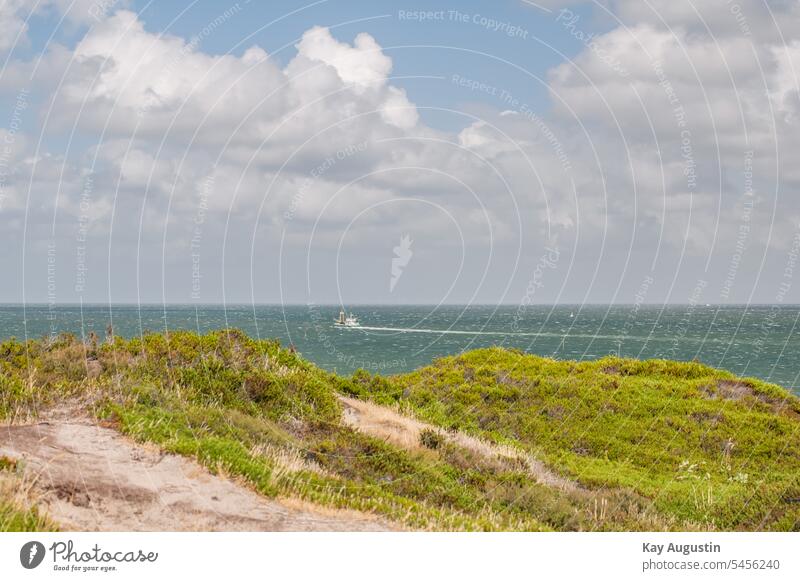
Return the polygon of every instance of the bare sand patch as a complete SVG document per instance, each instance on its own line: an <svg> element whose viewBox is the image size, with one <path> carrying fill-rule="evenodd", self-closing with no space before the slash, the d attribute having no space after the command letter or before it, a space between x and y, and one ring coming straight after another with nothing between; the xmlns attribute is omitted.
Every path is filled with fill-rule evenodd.
<svg viewBox="0 0 800 581"><path fill-rule="evenodd" d="M376 531L398 528L373 516L353 511L324 508L300 501L267 499L242 484L210 473L194 461L177 455L163 453L155 447L138 445L113 430L79 419L55 419L49 422L26 425L0 426L0 455L17 460L36 490L40 508L63 529L85 531Z"/></svg>

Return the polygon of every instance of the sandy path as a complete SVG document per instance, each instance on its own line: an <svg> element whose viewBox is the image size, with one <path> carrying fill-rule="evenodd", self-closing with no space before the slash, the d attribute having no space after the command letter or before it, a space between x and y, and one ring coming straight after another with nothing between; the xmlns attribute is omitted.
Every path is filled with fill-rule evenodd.
<svg viewBox="0 0 800 581"><path fill-rule="evenodd" d="M460 432L450 432L399 413L392 409L349 397L339 396L344 408L343 420L346 424L353 428L383 439L395 445L410 449L421 448L420 435L421 430L433 430L454 444L467 449L486 459L505 460L517 460L539 483L565 490L574 490L578 488L577 483L554 472L540 461L525 452L511 447L494 444Z"/></svg>
<svg viewBox="0 0 800 581"><path fill-rule="evenodd" d="M114 431L85 422L72 420L30 425L0 426L0 455L20 460L27 479L36 478L35 491L41 498L39 503L61 528L74 530L175 531L187 530L268 531L366 531L386 530L393 527L375 518L353 511L330 510L296 501L282 501L268 499L234 482L211 474L196 463L183 457L162 453L155 448L137 445Z"/></svg>

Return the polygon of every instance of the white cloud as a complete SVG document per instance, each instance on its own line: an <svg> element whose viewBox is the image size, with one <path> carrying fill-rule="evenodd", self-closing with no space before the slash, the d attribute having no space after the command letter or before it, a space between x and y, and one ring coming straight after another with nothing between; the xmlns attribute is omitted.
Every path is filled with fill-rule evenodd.
<svg viewBox="0 0 800 581"><path fill-rule="evenodd" d="M366 33L362 33L356 36L353 46L338 42L326 27L315 26L304 33L302 39L297 46L299 56L332 66L344 83L351 84L359 91L381 87L392 70L392 61L388 56L384 55L381 48L372 36Z"/></svg>
<svg viewBox="0 0 800 581"><path fill-rule="evenodd" d="M65 124L77 121L86 127L123 135L133 133L155 137L163 135L165 127L172 127L168 137L184 138L198 131L197 139L208 142L259 143L267 137L280 142L290 133L292 141L301 142L317 131L329 130L344 119L351 118L348 135L412 129L419 116L404 90L387 82L392 63L370 35L358 34L353 45L335 40L326 28L315 27L304 34L297 46L298 54L281 70L262 48L253 45L240 57L207 55L182 38L148 33L134 13L121 11L91 29L75 49L73 62L57 102L58 116ZM344 129L330 136L342 140Z"/></svg>
<svg viewBox="0 0 800 581"><path fill-rule="evenodd" d="M799 213L791 152L797 140L794 116L797 106L796 41L785 47L773 40L779 36L762 25L757 32L764 41L723 28L718 36L700 32L697 14L691 17L683 4L663 9L662 15L670 26L646 16L642 5L618 3L621 16L632 24L614 29L595 40L629 72L625 77L606 65L593 50L582 51L573 64L563 63L550 71L551 89L561 123L587 126L594 147L602 153L602 174L611 192L636 192L635 205L622 206L620 220L632 225L634 214L654 217L665 226L665 240L678 249L688 239L690 251L701 255L713 252L724 258L734 244L743 220L741 206L747 152L754 151L753 171L755 211L747 219L751 249L762 249L774 232L792 231ZM589 167L587 142L579 165ZM712 10L710 3L697 3L700 13ZM795 8L775 7L790 10L785 16L791 24ZM755 12L763 25L766 12ZM712 19L718 26L728 15ZM783 238L783 245L790 244L791 236Z"/></svg>
<svg viewBox="0 0 800 581"><path fill-rule="evenodd" d="M797 121L797 115L800 110L800 104L798 88L800 71L800 41L796 40L785 46L776 46L772 48L772 55L777 64L770 80L770 95L785 124L795 125Z"/></svg>
<svg viewBox="0 0 800 581"><path fill-rule="evenodd" d="M0 6L0 54L4 53L16 45L26 46L28 42L27 33L30 27L30 20L54 12L59 17L63 15L66 21L74 26L97 23L105 19L111 8L122 8L128 4L128 0L4 0Z"/></svg>
<svg viewBox="0 0 800 581"><path fill-rule="evenodd" d="M387 96L381 108L381 115L384 121L401 129L407 130L413 128L418 121L419 116L415 106L409 100L405 90L394 87L389 87Z"/></svg>
<svg viewBox="0 0 800 581"><path fill-rule="evenodd" d="M88 168L93 164L92 217L110 220L112 202L117 204L114 248L130 243L129 256L139 255L139 216L143 216L144 244L155 244L157 256L186 251L201 207L205 215L202 247L218 249L228 236L237 257L246 255L254 238L264 253L282 239L299 253L309 244L310 226L319 219L314 241L335 249L349 221L348 239L364 252L381 246L381 240L411 233L423 255L426 243L456 223L466 241L484 248L491 242L507 245L497 255L511 261L514 243L534 247L552 237L581 249L580 259L594 267L602 248L613 250L615 274L628 250L665 252L677 263L685 243L689 253L702 258L712 250L724 263L741 225L745 152L754 149L755 205L749 242L753 248L786 244L800 215L797 194L800 172L791 153L799 149L797 71L800 64L800 43L781 44L769 26L769 14L744 1L753 35L736 34L743 22L730 15L714 19L714 35L706 33L692 7L682 2L660 6L658 16L638 2L612 2L623 23L598 36L570 62L549 70L552 111L486 110L459 132L443 132L426 126L406 91L391 77L393 61L370 34L359 34L351 41L337 40L327 28L314 27L304 32L292 58L280 65L260 46L251 46L239 55L210 55L186 38L149 32L136 14L120 9L92 26L74 49L51 45L36 71L36 88L52 90L63 80L44 131L66 136L75 127L78 144L91 143L84 152L71 149L67 156L19 155L12 162L21 168L9 183L6 210L20 211L27 180L34 181L32 215L47 224L47 201L56 188L68 231L73 231ZM13 89L32 74L31 63L14 62L3 75L2 84ZM796 8L780 5L781 22L792 33ZM711 2L696 4L701 16L715 9ZM205 196L201 188L211 176L213 188ZM7 22L18 27L18 9ZM619 61L625 75L607 63ZM436 205L421 209L419 198Z"/></svg>
<svg viewBox="0 0 800 581"><path fill-rule="evenodd" d="M0 7L0 54L4 53L15 45L15 43L26 42L27 39L26 34L28 29L27 20L35 3L28 0L5 0Z"/></svg>

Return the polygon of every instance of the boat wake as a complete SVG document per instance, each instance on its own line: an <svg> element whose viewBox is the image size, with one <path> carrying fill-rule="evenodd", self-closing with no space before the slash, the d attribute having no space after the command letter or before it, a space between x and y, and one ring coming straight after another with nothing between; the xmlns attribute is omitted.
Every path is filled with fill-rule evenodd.
<svg viewBox="0 0 800 581"><path fill-rule="evenodd" d="M508 336L544 336L559 337L570 336L561 334L549 333L525 332L487 331L460 330L444 329L405 328L387 327L379 327L359 325L356 329L374 331L385 331L405 333L451 334L466 335L485 335Z"/></svg>
<svg viewBox="0 0 800 581"><path fill-rule="evenodd" d="M541 332L521 332L487 331L411 328L383 327L358 325L352 329L372 331L381 331L405 333L411 333L469 335L475 336L482 335L512 337L545 337L565 339L606 339L624 341L673 341L673 338L652 336L646 337L634 336L601 335L582 333L584 334Z"/></svg>

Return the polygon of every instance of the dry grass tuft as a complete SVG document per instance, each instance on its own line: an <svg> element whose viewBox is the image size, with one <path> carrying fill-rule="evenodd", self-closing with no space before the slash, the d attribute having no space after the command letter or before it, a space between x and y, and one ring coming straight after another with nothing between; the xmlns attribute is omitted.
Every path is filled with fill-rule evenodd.
<svg viewBox="0 0 800 581"><path fill-rule="evenodd" d="M274 477L279 478L291 474L303 472L310 472L325 476L331 477L332 475L316 462L306 457L300 450L293 448L280 447L267 443L262 443L255 446L251 449L251 453L255 456L260 456L264 457L272 462L274 466Z"/></svg>

